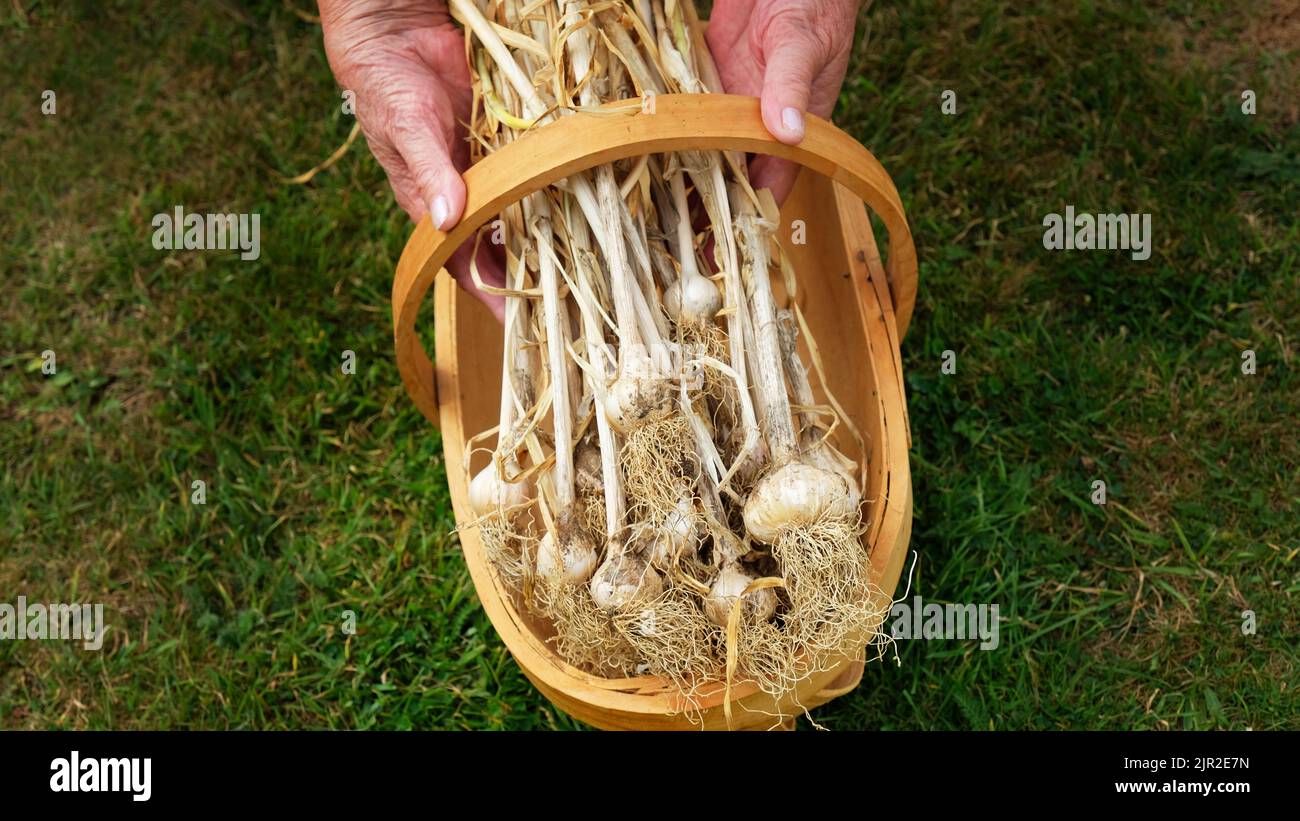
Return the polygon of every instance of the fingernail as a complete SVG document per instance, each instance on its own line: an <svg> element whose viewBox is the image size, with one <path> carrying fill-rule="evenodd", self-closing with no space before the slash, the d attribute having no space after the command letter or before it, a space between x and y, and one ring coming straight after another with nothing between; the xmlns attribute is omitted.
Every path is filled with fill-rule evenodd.
<svg viewBox="0 0 1300 821"><path fill-rule="evenodd" d="M802 115L799 110L793 107L786 107L782 112L782 123L785 129L793 134L802 136L804 132L804 120Z"/></svg>
<svg viewBox="0 0 1300 821"><path fill-rule="evenodd" d="M443 230L449 214L449 205L445 196L439 195L434 200L430 210L432 223L440 230Z"/></svg>

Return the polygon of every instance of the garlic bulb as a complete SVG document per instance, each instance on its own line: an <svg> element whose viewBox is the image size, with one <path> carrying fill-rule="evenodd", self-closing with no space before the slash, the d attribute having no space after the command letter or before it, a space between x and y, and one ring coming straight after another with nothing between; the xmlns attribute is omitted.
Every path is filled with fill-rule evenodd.
<svg viewBox="0 0 1300 821"><path fill-rule="evenodd" d="M699 325L711 321L722 306L722 297L716 285L708 279L689 269L684 268L681 276L667 290L664 295L664 307L671 318L676 322L687 325Z"/></svg>
<svg viewBox="0 0 1300 821"><path fill-rule="evenodd" d="M791 462L765 475L754 487L744 506L743 517L749 536L761 542L772 544L786 527L805 526L826 519L848 519L856 514L860 498L855 485L842 474L798 462Z"/></svg>
<svg viewBox="0 0 1300 821"><path fill-rule="evenodd" d="M604 489L602 473L601 455L599 447L589 442L584 441L577 446L575 456L576 486L579 491L590 493L603 493Z"/></svg>
<svg viewBox="0 0 1300 821"><path fill-rule="evenodd" d="M592 575L596 568L598 557L596 549L589 537L576 527L561 527L557 545L557 537L550 531L545 533L539 545L536 568L538 576L549 581L557 581L571 585L586 582Z"/></svg>
<svg viewBox="0 0 1300 821"><path fill-rule="evenodd" d="M651 554L653 564L660 568L670 568L681 555L695 546L697 538L696 529L696 520L693 502L689 497L683 497L664 517L661 526L655 534Z"/></svg>
<svg viewBox="0 0 1300 821"><path fill-rule="evenodd" d="M706 614L713 623L721 627L726 627L731 610L735 602L753 580L737 562L730 561L723 566L715 578L710 593L704 598L704 606ZM745 600L746 615L754 617L760 621L768 621L775 612L777 601L774 593L769 587L752 592Z"/></svg>
<svg viewBox="0 0 1300 821"><path fill-rule="evenodd" d="M611 612L621 609L635 602L656 598L663 592L662 578L645 560L635 554L624 553L620 547L611 544L608 558L596 571L591 580L590 590L594 603L603 610Z"/></svg>
<svg viewBox="0 0 1300 821"><path fill-rule="evenodd" d="M665 291L663 304L670 317L680 324L695 325L711 322L722 306L722 296L715 284L700 274L695 253L693 232L683 177L683 171L672 175L670 183L676 220L677 246L681 261L681 272L679 278Z"/></svg>
<svg viewBox="0 0 1300 821"><path fill-rule="evenodd" d="M855 510L861 502L861 495L854 472L854 463L827 443L822 443L805 452L816 466L824 470L835 473L843 478L848 488L849 506Z"/></svg>
<svg viewBox="0 0 1300 821"><path fill-rule="evenodd" d="M494 464L489 464L472 478L469 490L469 502L476 516L484 516L496 512L504 511L510 516L533 498L534 490L531 480L509 483L500 478Z"/></svg>
<svg viewBox="0 0 1300 821"><path fill-rule="evenodd" d="M610 387L604 402L606 414L612 425L621 433L634 427L665 406L672 397L672 385L668 378L668 372L651 356L645 352L628 351L625 356L618 377Z"/></svg>

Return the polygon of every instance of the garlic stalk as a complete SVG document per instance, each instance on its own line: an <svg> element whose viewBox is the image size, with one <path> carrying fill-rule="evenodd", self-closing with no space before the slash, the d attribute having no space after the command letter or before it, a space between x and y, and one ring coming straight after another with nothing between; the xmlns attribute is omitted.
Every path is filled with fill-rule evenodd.
<svg viewBox="0 0 1300 821"><path fill-rule="evenodd" d="M802 415L802 430L800 436L800 446L806 457L819 467L838 472L843 476L848 484L853 506L860 504L860 492L854 472L855 467L851 461L832 446L823 435L826 430L819 422L815 414L806 410ZM785 372L795 401L804 408L811 408L816 402L811 386L807 371L799 357L797 347L797 327L793 314L788 310L780 310L778 314L780 343Z"/></svg>
<svg viewBox="0 0 1300 821"><path fill-rule="evenodd" d="M843 475L803 462L798 448L783 377L778 326L769 274L770 225L760 219L752 203L735 191L739 214L737 227L742 237L746 258L746 271L756 341L755 352L758 367L755 376L756 400L761 407L772 467L755 485L745 503L743 517L750 536L761 542L772 544L788 529L808 526L825 519L846 520L856 514L858 496Z"/></svg>
<svg viewBox="0 0 1300 821"><path fill-rule="evenodd" d="M555 266L550 206L544 194L536 194L529 199L533 214L532 229L539 246L538 260L544 317L548 368L550 374L555 463L553 479L558 514L555 528L546 532L539 547L537 562L538 574L547 579L558 578L569 584L578 584L587 580L595 570L597 555L595 548L577 521L573 441L573 424L568 383L567 338L567 323L562 322L558 278Z"/></svg>
<svg viewBox="0 0 1300 821"><path fill-rule="evenodd" d="M517 479L520 469L516 452L517 441L516 422L521 402L519 395L522 391L518 386L530 378L521 332L526 311L525 299L510 295L506 299L506 311L504 335L505 342L502 361L501 396L496 449L492 461L472 478L469 490L470 509L479 517L499 512L515 515L534 497L535 489L530 479ZM524 271L521 259L514 288L521 291L524 281Z"/></svg>
<svg viewBox="0 0 1300 821"><path fill-rule="evenodd" d="M713 282L700 274L697 266L686 194L681 172L673 175L670 183L677 222L677 245L680 251L681 274L664 295L664 304L669 314L676 322L692 327L697 327L710 322L721 308L721 296Z"/></svg>
<svg viewBox="0 0 1300 821"><path fill-rule="evenodd" d="M626 430L663 405L669 391L662 371L643 342L643 331L651 343L659 342L655 326L640 327L636 301L640 291L629 268L623 236L617 232L623 221L620 212L622 200L612 167L605 165L596 170L596 199L599 212L599 225L606 239L602 244L617 325L618 341L618 375L604 397L605 416L618 430ZM606 611L616 611L644 597L655 597L662 589L662 580L643 555L632 547L621 529L621 509L617 522L608 516L606 556L591 578L590 591L596 605ZM585 106L598 103L592 84L585 81L592 62L587 32L578 30L570 34L566 43L576 83L582 83L582 101ZM607 511L611 511L611 485L618 488L618 507L622 506L621 485L615 471L605 470ZM581 6L572 0L561 0L566 25L575 25ZM605 446L610 437L602 437L602 452ZM598 424L605 422L598 413Z"/></svg>

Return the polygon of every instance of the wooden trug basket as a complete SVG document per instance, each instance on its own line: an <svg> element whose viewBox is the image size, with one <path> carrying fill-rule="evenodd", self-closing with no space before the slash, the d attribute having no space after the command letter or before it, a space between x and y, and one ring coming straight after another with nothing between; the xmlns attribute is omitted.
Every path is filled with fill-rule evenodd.
<svg viewBox="0 0 1300 821"><path fill-rule="evenodd" d="M910 437L899 350L916 299L916 254L897 190L879 162L861 145L829 122L809 116L804 140L795 147L776 142L762 124L758 99L718 94L657 95L653 113L571 114L531 131L470 168L465 175L468 196L463 218L447 235L434 228L427 216L415 227L397 267L392 296L397 362L408 393L428 420L441 428L449 485L457 522L472 522L464 466L466 439L497 424L502 337L500 325L479 302L458 288L450 276L436 277L454 250L514 201L582 170L647 153L710 149L770 154L800 163L806 168L782 210L782 233L787 236L793 220L804 220L807 244L782 243L794 264L799 283L798 302L814 334L835 396L867 441L863 541L879 586L891 597L901 574L911 530L912 496L908 456ZM731 721L724 716L725 685L706 688L699 697L701 709L689 717L673 684L655 677L606 678L579 670L562 660L547 641L552 626L519 609L488 564L477 529L461 530L461 544L477 593L494 626L525 674L549 700L574 718L605 729L766 728L852 690L861 678L863 661L847 657L828 671L810 676L779 702L745 682L731 687ZM426 354L415 328L419 306L434 280L436 367ZM882 265L863 200L880 216L888 233L888 271ZM846 433L835 444L856 461L862 451ZM779 301L786 295L777 275L773 282ZM480 454L471 468L478 470L488 457Z"/></svg>

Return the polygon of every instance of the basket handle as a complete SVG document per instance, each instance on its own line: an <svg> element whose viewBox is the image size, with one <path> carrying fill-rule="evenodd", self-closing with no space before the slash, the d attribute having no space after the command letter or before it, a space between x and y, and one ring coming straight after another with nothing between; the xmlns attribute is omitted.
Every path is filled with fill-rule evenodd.
<svg viewBox="0 0 1300 821"><path fill-rule="evenodd" d="M875 157L852 137L825 120L808 115L804 141L792 146L774 139L763 125L758 98L719 94L664 94L653 97L654 107L640 105L640 101L622 101L605 106L609 111L571 114L529 132L469 168L464 175L468 196L461 221L446 234L434 228L427 214L414 229L398 263L392 291L393 322L398 369L408 393L429 422L439 425L434 367L414 330L420 305L435 277L456 249L508 205L551 184L593 167L644 154L696 150L732 150L765 154L791 160L844 185L881 216L889 235L888 271L900 333L905 332L916 292L917 258L902 204L892 180Z"/></svg>

